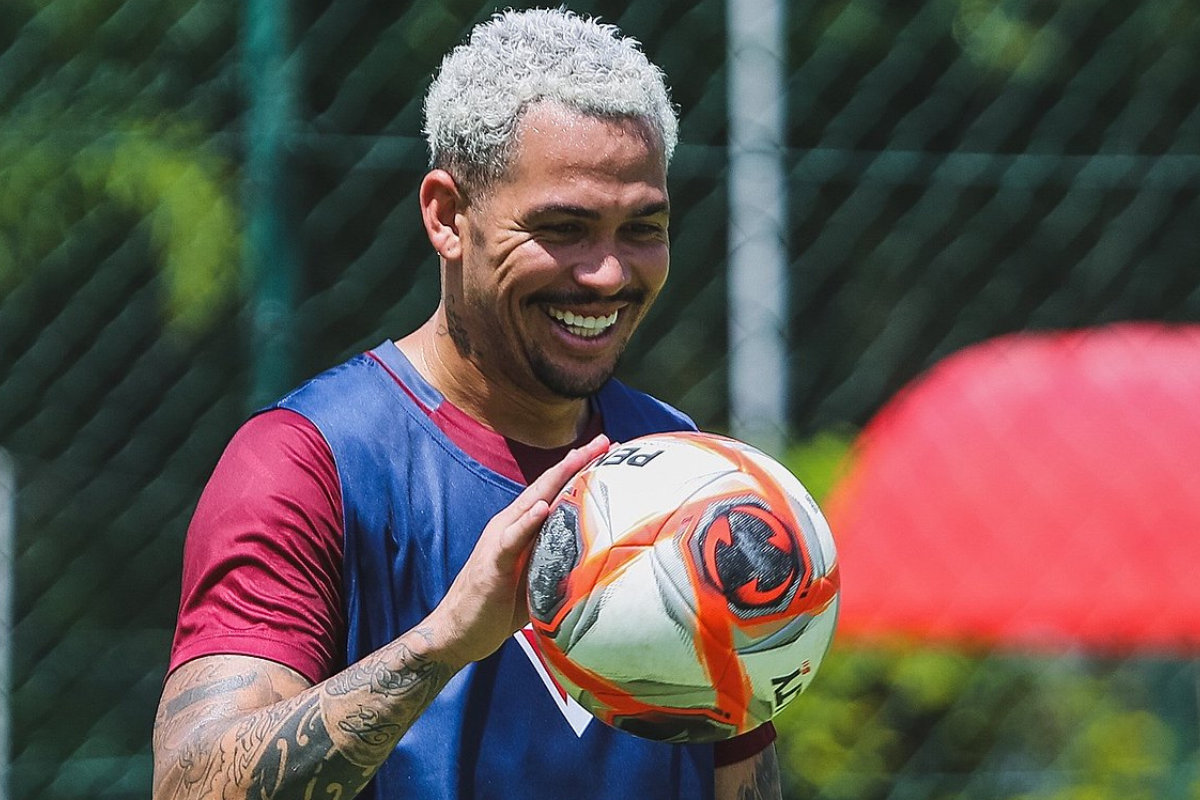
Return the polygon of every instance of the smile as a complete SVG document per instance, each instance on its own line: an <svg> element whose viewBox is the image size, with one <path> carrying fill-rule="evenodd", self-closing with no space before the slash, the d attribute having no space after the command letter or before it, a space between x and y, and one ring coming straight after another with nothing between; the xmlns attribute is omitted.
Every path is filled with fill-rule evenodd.
<svg viewBox="0 0 1200 800"><path fill-rule="evenodd" d="M547 313L552 318L563 324L569 332L576 336L587 338L593 338L601 335L616 323L619 312L615 311L606 316L584 316L552 307L547 307Z"/></svg>

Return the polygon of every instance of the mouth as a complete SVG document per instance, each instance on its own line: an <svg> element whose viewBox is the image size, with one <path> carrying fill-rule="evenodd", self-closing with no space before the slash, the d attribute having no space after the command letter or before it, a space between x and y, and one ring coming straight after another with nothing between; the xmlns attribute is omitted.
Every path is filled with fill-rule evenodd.
<svg viewBox="0 0 1200 800"><path fill-rule="evenodd" d="M546 313L574 336L582 338L596 338L602 335L616 324L620 311L616 310L607 315L595 316L584 315L552 306L546 306Z"/></svg>

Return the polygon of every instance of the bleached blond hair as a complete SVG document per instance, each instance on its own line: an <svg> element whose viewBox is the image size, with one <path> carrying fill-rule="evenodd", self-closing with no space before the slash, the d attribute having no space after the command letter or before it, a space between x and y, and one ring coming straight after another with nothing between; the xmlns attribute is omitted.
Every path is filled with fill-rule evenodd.
<svg viewBox="0 0 1200 800"><path fill-rule="evenodd" d="M446 55L423 103L431 167L446 169L467 192L484 191L505 174L518 143L515 135L522 116L534 105L548 102L590 116L641 120L658 139L668 164L678 141L678 119L662 70L648 60L637 41L622 35L615 26L565 10L535 9L499 12L473 29L468 40Z"/></svg>

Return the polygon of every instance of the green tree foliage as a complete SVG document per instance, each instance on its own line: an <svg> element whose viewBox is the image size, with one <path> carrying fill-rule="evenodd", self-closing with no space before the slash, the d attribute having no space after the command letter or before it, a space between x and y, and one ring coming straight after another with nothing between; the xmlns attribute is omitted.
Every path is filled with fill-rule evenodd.
<svg viewBox="0 0 1200 800"><path fill-rule="evenodd" d="M809 690L776 720L788 797L858 800L912 796L966 800L1111 800L1165 797L1175 777L1172 766L1180 752L1179 733L1144 703L1153 681L1137 662L1113 662L1102 659L1059 660L1045 656L969 652L908 642L882 646L836 643Z"/></svg>
<svg viewBox="0 0 1200 800"><path fill-rule="evenodd" d="M6 49L5 93L0 95L0 291L7 295L23 282L49 281L60 290L75 288L56 281L87 267L86 280L126 282L128 275L106 275L105 247L95 245L114 229L147 243L150 268L158 272L163 319L170 331L196 333L235 295L239 284L241 222L237 202L237 170L214 142L212 127L219 112L221 88L199 96L184 80L187 72L211 59L218 68L224 55L205 51L231 21L216 4L175 1L151 5L113 0L30 0L5 9L4 33L18 42Z"/></svg>
<svg viewBox="0 0 1200 800"><path fill-rule="evenodd" d="M53 254L69 251L94 221L145 229L160 277L163 316L169 330L186 333L203 328L217 310L235 294L239 284L240 219L232 195L235 187L231 165L198 145L195 136L176 129L126 130L104 134L78 148L64 145L53 133L57 126L42 119L20 119L17 134L0 134L0 258L0 292L12 291L20 281L36 280L35 273Z"/></svg>

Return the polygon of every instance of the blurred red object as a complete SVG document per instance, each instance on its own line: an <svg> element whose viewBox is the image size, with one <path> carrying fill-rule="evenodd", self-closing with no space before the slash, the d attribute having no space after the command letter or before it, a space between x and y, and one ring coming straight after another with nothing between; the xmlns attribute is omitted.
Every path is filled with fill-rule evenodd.
<svg viewBox="0 0 1200 800"><path fill-rule="evenodd" d="M1127 323L1079 331L1008 335L965 350L942 361L900 393L863 429L850 469L825 505L838 545L844 583L839 635L874 638L899 636L985 645L1111 651L1194 652L1200 645L1200 326Z"/></svg>

